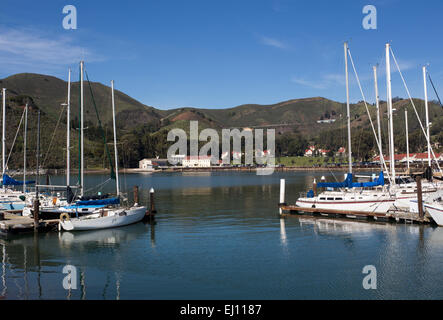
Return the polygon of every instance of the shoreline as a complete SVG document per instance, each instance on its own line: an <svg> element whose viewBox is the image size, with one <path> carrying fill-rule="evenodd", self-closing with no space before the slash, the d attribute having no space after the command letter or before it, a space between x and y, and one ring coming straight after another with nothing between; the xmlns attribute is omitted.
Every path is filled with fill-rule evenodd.
<svg viewBox="0 0 443 320"><path fill-rule="evenodd" d="M128 174L143 173L152 174L166 172L226 172L236 171L243 172L253 172L258 169L262 169L264 168L248 167L169 167L167 168L161 168L153 170L149 170L136 168L120 168L120 173ZM347 172L348 167L308 167L287 166L283 167L275 167L273 172L304 171L332 172ZM66 174L66 170L62 169L40 169L40 176L51 175L59 175ZM359 171L369 171L380 172L380 167L378 166L354 166L352 170ZM108 169L85 169L84 174L109 174L110 170ZM416 167L411 170L413 172L421 172L425 169L421 167ZM20 175L23 171L10 171L14 175ZM31 176L36 174L35 171L27 171L27 174ZM406 167L397 167L397 170L406 171ZM77 174L78 170L71 170L71 174Z"/></svg>

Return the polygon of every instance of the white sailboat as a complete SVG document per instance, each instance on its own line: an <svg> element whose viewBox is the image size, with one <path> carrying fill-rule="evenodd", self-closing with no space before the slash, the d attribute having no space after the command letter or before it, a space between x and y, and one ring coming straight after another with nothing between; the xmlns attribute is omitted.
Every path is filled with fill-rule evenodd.
<svg viewBox="0 0 443 320"><path fill-rule="evenodd" d="M6 158L6 88L2 88L2 95L3 104L2 115L2 186L0 189L0 210L7 210L20 211L25 207L28 194L26 192L26 185L34 182L32 181L26 181L26 144L27 122L28 105L26 104L19 126L17 130L17 135L20 128L23 118L25 118L24 139L24 168L23 173L24 181L17 181L6 174L6 169L7 165ZM9 186L23 186L23 191L15 190Z"/></svg>
<svg viewBox="0 0 443 320"><path fill-rule="evenodd" d="M305 196L300 197L296 202L297 206L308 208L335 209L339 210L360 211L379 213L385 213L391 209L403 209L408 210L410 205L410 201L417 198L417 187L415 181L406 182L396 176L395 169L395 162L390 160L390 170L388 170L382 152L380 134L380 130L378 136L378 140L368 111L367 111L376 141L379 149L381 162L384 166L390 182L388 185L384 185L379 176L379 184L368 183L360 185L352 182L352 176L348 179L347 183L321 183L316 186L327 188L339 188L339 190L331 191L323 191L318 196L314 196L312 191ZM386 62L388 109L389 139L389 158L394 159L393 116L390 68L390 44L386 44ZM348 50L346 42L345 45L345 64L346 78L348 129L348 137L349 175L352 175L352 155L350 139L349 89L348 84ZM442 183L423 182L422 189L424 194L432 194L443 187ZM428 154L429 158L432 150L429 141L428 134L423 130L428 142ZM375 78L376 97L378 101L378 93L377 82ZM364 100L364 96L357 76L357 80ZM425 101L427 101L426 84L425 85ZM354 67L352 59L349 52L353 68Z"/></svg>
<svg viewBox="0 0 443 320"><path fill-rule="evenodd" d="M131 207L125 207L127 208L120 207L96 209L93 213L79 217L73 218L71 219L68 214L62 215L60 219L60 226L66 231L76 231L93 230L111 228L123 226L139 222L144 218L147 208L136 203ZM120 196L118 173L118 155L116 135L115 114L114 83L114 81L111 81L112 104L113 122L115 159L116 181L116 186L117 196Z"/></svg>
<svg viewBox="0 0 443 320"><path fill-rule="evenodd" d="M364 184L352 183L352 152L351 137L350 114L349 88L348 61L349 50L348 45L345 41L344 47L345 61L346 91L347 107L348 150L348 155L349 169L344 182L332 183L319 183L320 187L340 189L331 191L327 190L322 192L318 195L314 195L312 191L297 200L296 205L303 208L309 208L332 209L348 211L359 211L379 213L386 213L393 205L395 198L391 192L387 192L386 187L383 187L385 182L383 172L381 170L379 177L374 181ZM381 142L375 134L375 137L381 153ZM378 93L377 84L375 78L377 101L378 99ZM382 165L387 166L383 161Z"/></svg>

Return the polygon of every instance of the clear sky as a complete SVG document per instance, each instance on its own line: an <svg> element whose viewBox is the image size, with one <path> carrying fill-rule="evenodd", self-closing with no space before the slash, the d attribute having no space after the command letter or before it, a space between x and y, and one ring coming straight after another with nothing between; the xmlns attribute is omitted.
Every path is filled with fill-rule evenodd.
<svg viewBox="0 0 443 320"><path fill-rule="evenodd" d="M238 0L203 0L171 1L167 0L85 1L38 1L2 0L0 14L0 78L22 72L44 73L67 79L67 67L75 69L74 80L78 80L78 61L83 58L91 80L108 84L111 79L115 80L117 88L145 104L164 109L186 106L206 108L225 108L247 103L268 104L295 98L319 96L345 102L343 41L348 41L368 100L374 101L372 65L380 63L379 83L382 100L386 97L384 51L385 42L390 41L414 97L423 98L422 65L429 63L429 70L439 91L443 96L443 49L442 30L443 1L365 0L340 1ZM366 4L373 4L377 10L377 30L365 30L361 24L365 15L362 11ZM63 7L70 4L77 8L77 30L63 29ZM393 74L393 96L407 96L397 74ZM351 101L362 100L356 82L351 81ZM436 97L430 89L430 100Z"/></svg>

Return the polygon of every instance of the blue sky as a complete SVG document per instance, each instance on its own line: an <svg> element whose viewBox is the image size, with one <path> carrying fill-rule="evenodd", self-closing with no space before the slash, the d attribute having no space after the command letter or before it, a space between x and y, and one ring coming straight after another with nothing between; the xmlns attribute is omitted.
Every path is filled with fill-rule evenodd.
<svg viewBox="0 0 443 320"><path fill-rule="evenodd" d="M374 101L372 65L380 63L379 83L382 100L386 95L384 68L384 44L390 40L413 97L423 98L422 64L429 63L429 70L439 91L443 96L443 47L441 17L443 10L443 1L358 0L348 1L227 0L149 1L16 1L3 0L0 12L0 78L21 72L44 73L67 79L67 67L78 70L78 61L83 58L91 80L108 84L111 79L115 80L117 88L145 104L164 109L186 106L206 108L225 108L247 103L268 104L295 98L319 96L345 102L343 42L348 41L368 100ZM64 30L62 8L70 3L77 8L78 30ZM377 8L377 30L366 30L362 28L363 6L371 4ZM393 96L407 96L397 74L393 74ZM356 83L351 81L351 101L362 100ZM436 98L430 89L430 99ZM74 80L79 77L76 70Z"/></svg>

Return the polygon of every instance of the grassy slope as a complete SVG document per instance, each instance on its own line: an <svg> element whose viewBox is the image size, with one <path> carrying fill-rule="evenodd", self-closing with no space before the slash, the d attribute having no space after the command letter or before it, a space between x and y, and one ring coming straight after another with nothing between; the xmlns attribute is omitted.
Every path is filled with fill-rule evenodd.
<svg viewBox="0 0 443 320"><path fill-rule="evenodd" d="M183 128L188 134L189 128L189 120L199 120L199 129L210 128L254 127L273 125L283 125L276 131L295 130L310 138L322 135L325 130L338 129L346 137L346 104L319 97L306 99L296 99L270 105L249 104L227 109L207 109L181 108L170 110L160 110L144 105L121 92L116 90L117 123L120 129L120 135L129 131L136 126L151 123L163 123L161 130L169 130L173 128ZM0 81L0 86L8 88L8 99L21 95L31 96L35 110L30 112L29 147L31 151L35 146L34 138L35 136L36 108L42 109L42 150L46 150L60 114L60 104L65 102L67 93L67 82L54 77L35 74L16 74ZM111 131L111 96L109 87L98 83L91 83L101 119L107 130ZM418 122L408 100L395 102L396 111L394 128L397 133L404 132L404 108L408 108L410 132L419 128ZM351 104L352 133L355 137L370 126L364 104ZM17 125L21 115L23 103L8 101L8 143L12 143ZM65 115L63 115L60 127L56 133L57 144L49 160L60 164L64 163ZM430 103L430 117L435 129L443 124L443 109L436 105ZM87 83L85 83L85 104L86 120L97 123ZM71 119L78 117L78 105L79 83L72 83L72 100ZM86 142L90 152L89 156L94 156L94 150L102 145L100 136ZM317 124L317 121L327 112L338 121L332 124ZM419 115L424 119L423 101L415 100ZM76 140L77 132L73 129L72 134L73 152L76 153ZM387 131L387 116L383 114L383 133ZM370 111L375 125L375 106L369 105ZM14 161L20 162L20 155L13 153ZM98 165L104 161L97 159L92 165ZM382 112L386 112L386 104L381 104ZM291 124L291 127L284 127L283 124ZM22 139L19 135L18 142Z"/></svg>

